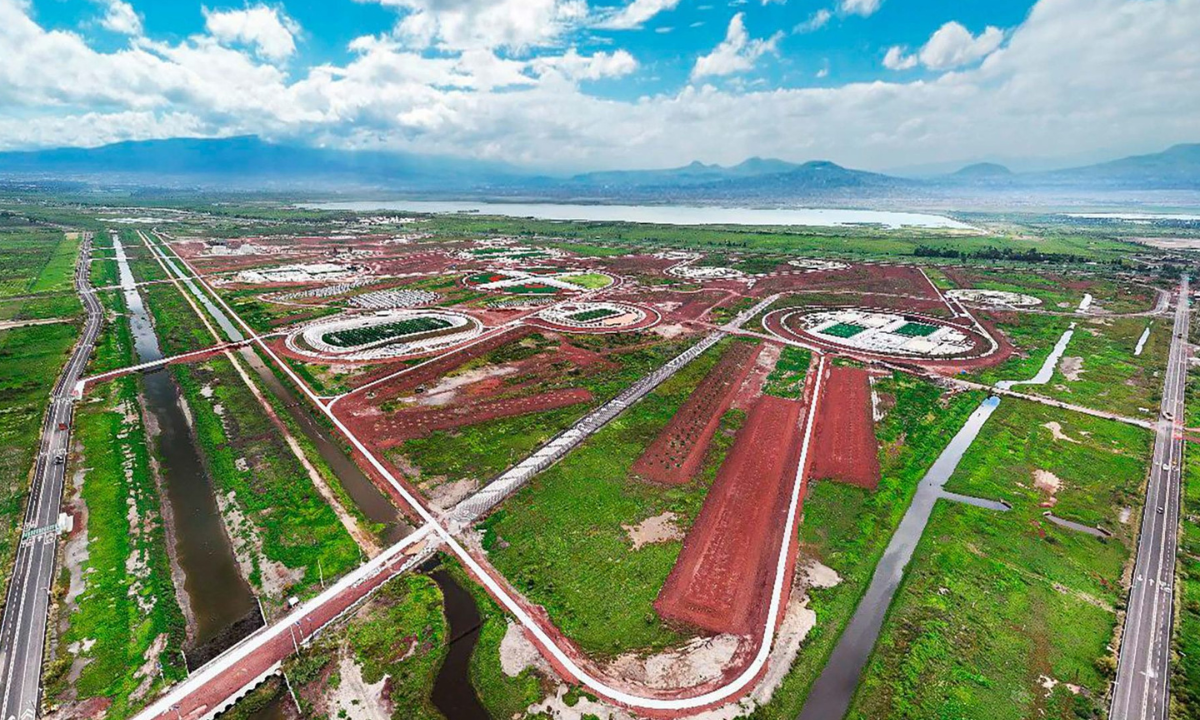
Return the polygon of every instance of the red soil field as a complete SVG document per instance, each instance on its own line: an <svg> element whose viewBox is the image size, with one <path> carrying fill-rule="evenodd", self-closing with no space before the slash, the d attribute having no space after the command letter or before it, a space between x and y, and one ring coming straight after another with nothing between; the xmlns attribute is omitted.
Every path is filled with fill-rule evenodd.
<svg viewBox="0 0 1200 720"><path fill-rule="evenodd" d="M670 485L687 483L699 470L722 415L729 409L738 388L744 380L763 346L737 342L730 346L719 361L708 373L658 436L646 449L632 467L632 472L647 480Z"/></svg>
<svg viewBox="0 0 1200 720"><path fill-rule="evenodd" d="M750 634L763 624L768 611L777 558L801 450L802 436L799 426L802 403L764 395L755 404L720 470L678 558L654 605L663 619L692 625L714 633Z"/></svg>
<svg viewBox="0 0 1200 720"><path fill-rule="evenodd" d="M869 374L864 368L844 367L830 367L823 392L828 400L820 403L815 423L809 477L813 479L831 479L841 481L872 490L877 487L880 476L877 441L872 417Z"/></svg>
<svg viewBox="0 0 1200 720"><path fill-rule="evenodd" d="M370 417L356 417L352 423L356 432L360 432L373 440L374 444L384 448L394 447L409 439L425 436L439 430L448 430L463 426L473 425L491 420L560 408L591 401L593 397L589 390L581 388L572 388L523 397L491 400L430 410L414 410L402 411Z"/></svg>

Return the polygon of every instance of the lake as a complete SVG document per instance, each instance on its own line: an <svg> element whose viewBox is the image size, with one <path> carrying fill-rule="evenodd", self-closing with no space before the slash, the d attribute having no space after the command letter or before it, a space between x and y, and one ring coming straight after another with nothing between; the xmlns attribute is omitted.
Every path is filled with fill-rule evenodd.
<svg viewBox="0 0 1200 720"><path fill-rule="evenodd" d="M817 208L757 208L657 205L592 205L545 203L514 203L471 201L430 201L396 200L392 201L349 201L300 204L305 209L356 211L399 211L417 213L471 213L512 217L531 217L549 220L568 220L629 222L674 225L810 226L833 227L855 225L874 225L892 228L911 227L974 230L972 226L947 217L930 214L888 211Z"/></svg>

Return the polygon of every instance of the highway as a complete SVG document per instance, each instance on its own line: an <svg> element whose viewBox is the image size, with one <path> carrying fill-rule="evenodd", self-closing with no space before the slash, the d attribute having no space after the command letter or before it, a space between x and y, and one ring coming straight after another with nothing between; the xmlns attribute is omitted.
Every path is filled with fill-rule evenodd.
<svg viewBox="0 0 1200 720"><path fill-rule="evenodd" d="M1187 341L1189 318L1187 277L1181 282L1174 320L1173 336L1165 377L1160 419L1157 425L1152 465L1148 481L1135 565L1119 653L1117 674L1113 689L1110 717L1114 720L1164 720L1168 717L1173 592L1183 448L1183 412L1189 351Z"/></svg>
<svg viewBox="0 0 1200 720"><path fill-rule="evenodd" d="M91 235L84 234L74 281L86 311L83 333L52 391L51 402L44 418L39 451L36 459L21 541L18 547L0 627L0 720L31 720L36 717L40 699L40 681L51 590L55 574L55 558L58 540L57 524L63 490L73 408L72 393L86 366L102 324L102 309L88 278Z"/></svg>

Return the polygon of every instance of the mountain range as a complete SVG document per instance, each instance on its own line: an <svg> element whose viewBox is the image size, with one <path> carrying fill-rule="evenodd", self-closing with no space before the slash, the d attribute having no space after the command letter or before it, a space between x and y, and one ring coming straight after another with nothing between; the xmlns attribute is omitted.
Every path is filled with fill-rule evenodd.
<svg viewBox="0 0 1200 720"><path fill-rule="evenodd" d="M792 162L754 157L731 167L698 163L670 169L590 172L567 177L550 177L500 163L408 153L340 150L278 144L248 136L219 139L175 139L118 143L95 148L72 148L0 153L0 178L15 180L76 180L96 183L225 190L397 192L443 195L490 195L602 201L621 199L711 201L754 199L764 201L954 195L966 192L1084 190L1200 190L1200 144L1177 145L1158 153L1123 158L1104 163L1045 172L1014 173L999 163L976 163L939 176L916 179L850 169L828 161Z"/></svg>

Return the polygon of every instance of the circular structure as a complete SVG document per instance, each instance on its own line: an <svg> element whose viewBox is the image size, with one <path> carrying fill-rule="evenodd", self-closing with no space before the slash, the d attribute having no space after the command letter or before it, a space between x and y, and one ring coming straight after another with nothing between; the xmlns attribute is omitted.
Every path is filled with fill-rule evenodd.
<svg viewBox="0 0 1200 720"><path fill-rule="evenodd" d="M917 359L959 359L978 356L990 343L976 331L927 317L893 311L858 308L843 308L834 310L786 309L768 314L764 321L770 331L783 336L790 334L803 341L817 345L859 352L870 355Z"/></svg>
<svg viewBox="0 0 1200 720"><path fill-rule="evenodd" d="M944 292L947 296L956 300L974 305L998 308L1008 308L1035 307L1043 303L1039 298L1028 295L1013 292L981 289L957 289Z"/></svg>
<svg viewBox="0 0 1200 720"><path fill-rule="evenodd" d="M788 261L788 265L810 272L826 271L846 269L850 265L842 262L825 260L814 258L799 258Z"/></svg>
<svg viewBox="0 0 1200 720"><path fill-rule="evenodd" d="M554 295L560 293L575 293L605 288L613 284L616 280L606 273L588 270L547 266L536 266L523 269L494 269L466 276L463 280L465 285L474 289L521 295Z"/></svg>
<svg viewBox="0 0 1200 720"><path fill-rule="evenodd" d="M289 350L301 355L335 361L357 361L380 360L422 354L462 343L480 334L483 326L472 317L459 313L440 310L397 310L364 315L343 316L311 324L287 336L286 345Z"/></svg>
<svg viewBox="0 0 1200 720"><path fill-rule="evenodd" d="M612 302L582 302L578 303L561 303L538 313L536 317L540 320L558 330L584 332L616 332L647 328L657 323L660 318L656 313L629 304Z"/></svg>
<svg viewBox="0 0 1200 720"><path fill-rule="evenodd" d="M667 270L668 274L691 280L712 280L735 279L744 277L744 273L737 269L726 267L694 266L685 264L672 267Z"/></svg>

